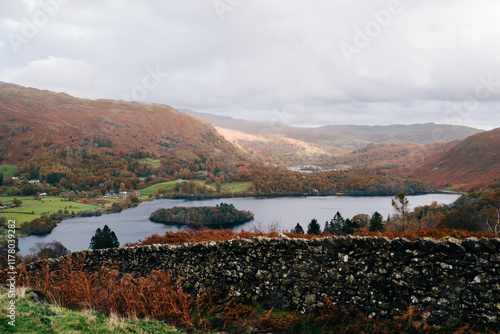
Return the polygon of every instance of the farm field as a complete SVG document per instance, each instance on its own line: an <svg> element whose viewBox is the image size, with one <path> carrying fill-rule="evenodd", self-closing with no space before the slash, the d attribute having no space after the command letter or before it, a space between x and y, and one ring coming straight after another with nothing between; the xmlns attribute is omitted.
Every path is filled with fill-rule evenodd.
<svg viewBox="0 0 500 334"><path fill-rule="evenodd" d="M12 177L14 173L17 169L18 167L14 165L3 164L1 165L0 166L0 173L3 173L4 178L8 178Z"/></svg>
<svg viewBox="0 0 500 334"><path fill-rule="evenodd" d="M5 217L8 219L15 219L17 225L31 221L36 218L40 218L43 213L49 215L58 212L59 210L77 213L81 211L91 210L93 211L101 208L100 206L68 201L58 197L49 197L37 200L32 197L18 197L23 203L20 207L7 209L0 213L0 216ZM3 202L10 201L13 197L0 197Z"/></svg>
<svg viewBox="0 0 500 334"><path fill-rule="evenodd" d="M140 199L147 199L149 194L156 194L157 189L162 187L166 188L169 193L173 191L173 187L178 184L184 181L170 181L156 184L139 190L141 195ZM252 182L227 182L222 185L222 191L233 193L240 193L248 191L252 185ZM201 181L193 181L199 185L204 185L214 190L217 189L212 185L208 185Z"/></svg>
<svg viewBox="0 0 500 334"><path fill-rule="evenodd" d="M229 182L222 185L222 189L223 191L227 191L233 193L239 193L249 191L252 185L252 182Z"/></svg>
<svg viewBox="0 0 500 334"><path fill-rule="evenodd" d="M176 184L180 183L182 181L168 181L170 182L165 182L156 184L139 190L139 191L141 195L141 199L147 199L149 194L155 194L157 190L157 189L162 187L166 188L168 192L171 192L173 188Z"/></svg>

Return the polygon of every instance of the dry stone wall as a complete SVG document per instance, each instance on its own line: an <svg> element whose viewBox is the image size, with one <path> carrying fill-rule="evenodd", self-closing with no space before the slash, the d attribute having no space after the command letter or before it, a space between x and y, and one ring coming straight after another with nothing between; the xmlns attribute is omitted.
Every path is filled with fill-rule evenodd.
<svg viewBox="0 0 500 334"><path fill-rule="evenodd" d="M439 324L460 316L466 321L498 327L500 322L500 239L479 239L471 238L464 240L449 239L437 241L432 239L419 239L412 241L402 238L393 239L368 237L330 237L311 240L291 239L281 234L281 238L269 238L237 239L225 242L210 242L180 246L158 245L90 251L86 251L86 268L91 269L104 264L115 263L120 272L146 276L151 270L168 270L174 279L182 277L185 291L195 295L204 289L230 292L266 307L273 307L304 312L321 308L325 298L331 298L337 305L354 306L371 316L392 316L400 314L410 306L422 309L430 324ZM35 270L39 264L34 264L28 269Z"/></svg>

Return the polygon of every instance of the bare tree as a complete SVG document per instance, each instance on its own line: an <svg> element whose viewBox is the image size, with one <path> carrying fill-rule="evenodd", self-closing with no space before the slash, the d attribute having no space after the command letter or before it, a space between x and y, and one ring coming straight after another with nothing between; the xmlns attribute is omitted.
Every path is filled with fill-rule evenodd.
<svg viewBox="0 0 500 334"><path fill-rule="evenodd" d="M399 215L400 216L403 230L405 230L406 226L408 212L409 202L404 191L402 191L392 199L392 205Z"/></svg>
<svg viewBox="0 0 500 334"><path fill-rule="evenodd" d="M490 214L486 216L486 224L488 228L489 231L499 235L500 231L500 212L497 208L493 207L490 211Z"/></svg>

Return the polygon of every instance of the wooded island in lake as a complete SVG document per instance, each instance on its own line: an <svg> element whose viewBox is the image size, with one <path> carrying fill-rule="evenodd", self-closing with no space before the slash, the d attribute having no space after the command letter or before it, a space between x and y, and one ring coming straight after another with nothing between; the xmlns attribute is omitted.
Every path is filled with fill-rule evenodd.
<svg viewBox="0 0 500 334"><path fill-rule="evenodd" d="M238 210L231 204L222 203L213 207L209 206L193 207L176 207L168 209L158 209L151 214L149 219L152 221L168 224L177 224L195 226L215 226L237 224L245 223L252 220L254 216L253 212L242 210Z"/></svg>

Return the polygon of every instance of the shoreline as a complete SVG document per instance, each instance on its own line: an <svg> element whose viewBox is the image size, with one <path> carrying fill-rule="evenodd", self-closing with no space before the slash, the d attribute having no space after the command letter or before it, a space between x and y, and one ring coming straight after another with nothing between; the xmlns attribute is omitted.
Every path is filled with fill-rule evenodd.
<svg viewBox="0 0 500 334"><path fill-rule="evenodd" d="M242 194L238 194L235 196L220 196L222 197L214 196L210 197L192 196L172 196L155 198L139 199L139 202L132 206L119 211L106 211L102 212L102 216L123 211L129 209L136 207L144 202L150 202L163 199L179 200L194 201L219 199L244 198L266 199L290 197L288 198L326 197L332 196L347 197L390 197L395 195L379 195L367 194L345 193L334 193L330 194L315 194L317 195L305 194L302 195L298 194L279 194L257 195L254 194L245 196ZM462 195L466 193L441 190L429 192L419 192L411 194L407 194L407 196L422 196L436 194L451 194ZM40 234L26 234L18 235L18 238L21 238L34 235L38 235L42 236L50 234L57 225L63 221L80 216L64 218L54 226L51 230L46 233Z"/></svg>

